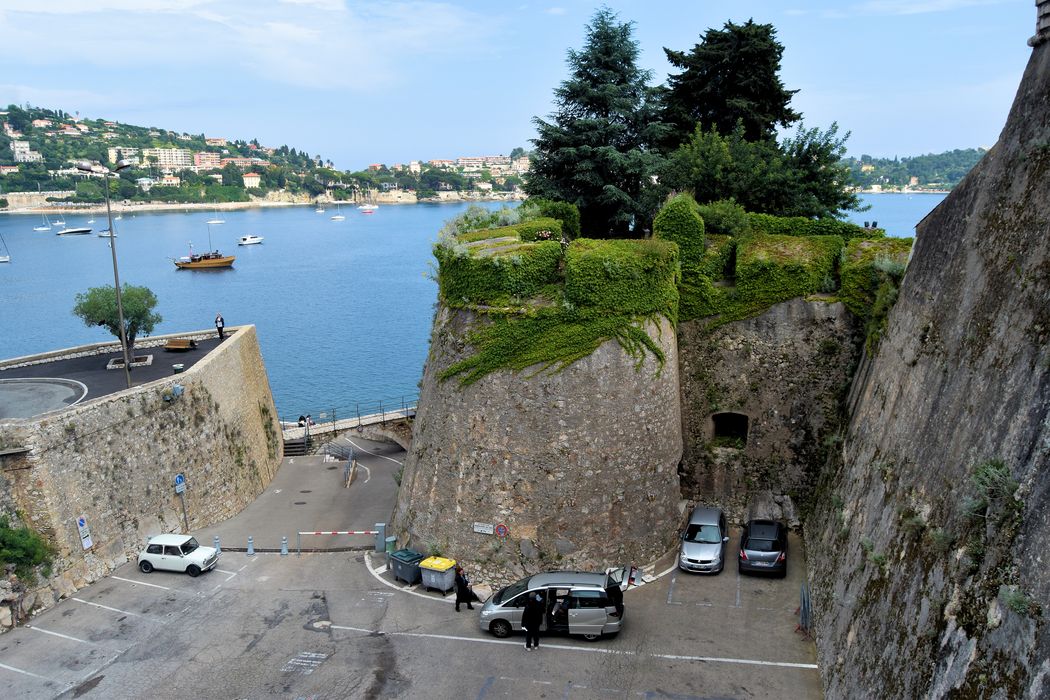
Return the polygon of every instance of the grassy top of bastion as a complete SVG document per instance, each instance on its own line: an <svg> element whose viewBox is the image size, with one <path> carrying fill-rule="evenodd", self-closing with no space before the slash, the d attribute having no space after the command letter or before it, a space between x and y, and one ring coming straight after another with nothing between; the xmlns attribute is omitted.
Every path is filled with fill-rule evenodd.
<svg viewBox="0 0 1050 700"><path fill-rule="evenodd" d="M671 197L656 217L651 239L610 240L579 237L578 216L571 204L529 201L518 209L494 212L475 207L446 224L434 248L440 299L449 308L476 311L483 320L466 338L473 354L445 370L442 376L467 384L500 369L556 371L595 351L604 341L615 340L641 364L648 352L663 366L664 353L644 329L647 323L663 317L675 325L679 320L698 320L710 328L760 314L774 304L798 297L840 300L867 325L869 343L877 341L904 271L913 240L883 237L885 232L835 220L819 220L748 213L730 201L698 206L688 194Z"/></svg>

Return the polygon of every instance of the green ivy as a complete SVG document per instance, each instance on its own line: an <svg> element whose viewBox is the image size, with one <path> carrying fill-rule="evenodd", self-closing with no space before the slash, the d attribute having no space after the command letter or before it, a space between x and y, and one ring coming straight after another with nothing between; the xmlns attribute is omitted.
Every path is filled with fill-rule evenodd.
<svg viewBox="0 0 1050 700"><path fill-rule="evenodd" d="M23 581L30 585L36 582L35 568L39 566L44 567L47 576L55 551L39 534L27 527L11 527L8 516L0 516L0 571L7 565L13 564L15 574Z"/></svg>
<svg viewBox="0 0 1050 700"><path fill-rule="evenodd" d="M804 217L781 217L758 213L748 213L751 233L758 234L800 236L838 236L847 240L855 238L881 238L886 235L884 229L867 229L858 225L834 219L812 219Z"/></svg>
<svg viewBox="0 0 1050 700"><path fill-rule="evenodd" d="M527 218L534 216L539 217L553 218L561 222L564 233L569 240L579 238L581 234L579 209L572 203L535 198L531 198L521 205L522 215Z"/></svg>
<svg viewBox="0 0 1050 700"><path fill-rule="evenodd" d="M558 280L562 248L556 240L534 243L494 243L492 247L471 250L464 246L449 246L443 243L435 244L434 253L439 263L438 281L441 295L451 306L466 304L496 304L508 298L528 298L534 296L546 285Z"/></svg>
<svg viewBox="0 0 1050 700"><path fill-rule="evenodd" d="M680 194L670 199L656 215L653 225L653 234L655 238L678 243L683 269L693 269L698 265L705 253L705 233L704 222L698 214L695 200L688 194Z"/></svg>
<svg viewBox="0 0 1050 700"><path fill-rule="evenodd" d="M565 263L565 296L568 302L578 307L613 313L642 316L659 312L672 320L676 318L679 298L678 287L678 248L672 243L661 240L604 240L578 239L568 247Z"/></svg>
<svg viewBox="0 0 1050 700"><path fill-rule="evenodd" d="M880 286L888 280L899 283L913 244L913 238L884 238L875 240L855 239L848 242L843 252L840 271L841 285L838 297L853 313L864 319L869 319Z"/></svg>
<svg viewBox="0 0 1050 700"><path fill-rule="evenodd" d="M517 224L512 228L516 229L519 236L522 241L529 242L540 240L547 240L560 241L563 233L563 227L561 222L556 219L547 217L542 217Z"/></svg>
<svg viewBox="0 0 1050 700"><path fill-rule="evenodd" d="M469 385L488 374L500 370L521 371L536 366L536 372L558 371L591 354L604 342L614 339L641 365L646 352L651 353L662 367L666 358L663 351L642 327L644 320L629 314L608 314L591 310L583 311L562 306L536 309L533 314L525 316L490 314L491 322L468 335L467 341L475 350L474 354L446 369L440 376L443 381L457 376L461 385Z"/></svg>
<svg viewBox="0 0 1050 700"><path fill-rule="evenodd" d="M752 300L759 300L770 305L789 299L821 291L834 291L835 264L844 245L843 239L837 236L802 236L759 235L748 237L737 245L736 286L738 294Z"/></svg>
<svg viewBox="0 0 1050 700"><path fill-rule="evenodd" d="M698 212L704 224L707 235L714 234L729 236L742 236L747 234L750 229L749 215L742 206L738 204L732 199L721 200L698 206Z"/></svg>

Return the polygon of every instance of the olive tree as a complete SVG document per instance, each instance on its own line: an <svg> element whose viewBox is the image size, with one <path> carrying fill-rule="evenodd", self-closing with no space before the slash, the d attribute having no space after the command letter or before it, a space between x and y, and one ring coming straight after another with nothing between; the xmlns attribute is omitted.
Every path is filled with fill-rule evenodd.
<svg viewBox="0 0 1050 700"><path fill-rule="evenodd" d="M141 333L150 334L156 325L162 321L162 317L153 310L158 301L155 295L148 287L123 284L121 292L121 297L124 320L124 332L129 350L133 349L136 337ZM120 335L120 326L116 300L115 287L104 286L90 288L84 293L77 294L73 313L84 321L86 326L102 326L119 339Z"/></svg>

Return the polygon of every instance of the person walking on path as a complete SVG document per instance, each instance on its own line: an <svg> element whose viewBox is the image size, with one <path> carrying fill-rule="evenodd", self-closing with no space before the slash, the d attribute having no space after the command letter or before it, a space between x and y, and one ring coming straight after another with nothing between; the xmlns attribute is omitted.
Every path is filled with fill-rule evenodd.
<svg viewBox="0 0 1050 700"><path fill-rule="evenodd" d="M224 339L224 320L221 313L217 313L215 320L215 325L218 333L218 337L220 340Z"/></svg>
<svg viewBox="0 0 1050 700"><path fill-rule="evenodd" d="M526 632L526 638L525 649L530 652L534 645L537 650L539 647L539 632L543 619L545 611L545 607L541 593L536 593L528 598L522 616L522 625Z"/></svg>
<svg viewBox="0 0 1050 700"><path fill-rule="evenodd" d="M472 592L470 588L469 581L460 565L455 567L455 581L456 593L455 610L459 612L461 603L466 603L467 609L473 610L472 601Z"/></svg>

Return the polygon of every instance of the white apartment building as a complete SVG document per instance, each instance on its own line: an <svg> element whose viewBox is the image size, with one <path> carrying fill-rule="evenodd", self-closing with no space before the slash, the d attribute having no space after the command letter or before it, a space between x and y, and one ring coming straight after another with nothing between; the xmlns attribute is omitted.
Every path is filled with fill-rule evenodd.
<svg viewBox="0 0 1050 700"><path fill-rule="evenodd" d="M169 148L146 148L141 151L143 160L147 161L152 158L155 158L157 164L162 172L168 172L191 168L194 164L193 159L193 155L189 149Z"/></svg>
<svg viewBox="0 0 1050 700"><path fill-rule="evenodd" d="M221 154L213 152L200 151L194 154L193 158L194 164L199 170L218 169L222 167L221 162Z"/></svg>
<svg viewBox="0 0 1050 700"><path fill-rule="evenodd" d="M31 150L29 142L25 141L14 140L9 144L15 161L24 163L37 162L42 161L42 155L38 152Z"/></svg>
<svg viewBox="0 0 1050 700"><path fill-rule="evenodd" d="M127 160L134 165L139 165L140 159L138 155L139 151L137 148L125 147L109 147L107 153L109 162L115 164L122 159Z"/></svg>

